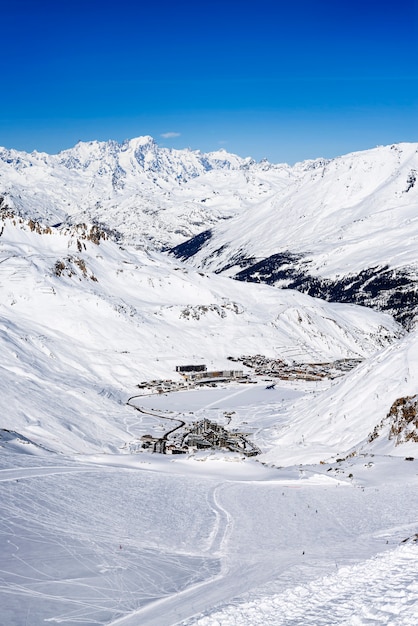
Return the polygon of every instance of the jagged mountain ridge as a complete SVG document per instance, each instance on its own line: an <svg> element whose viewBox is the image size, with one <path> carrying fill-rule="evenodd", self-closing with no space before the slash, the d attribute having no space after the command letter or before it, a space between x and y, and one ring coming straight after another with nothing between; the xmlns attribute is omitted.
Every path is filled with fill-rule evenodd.
<svg viewBox="0 0 418 626"><path fill-rule="evenodd" d="M29 154L12 150L0 149L0 192L5 204L21 215L53 224L92 221L105 224L111 229L119 232L126 241L137 245L160 248L173 246L196 234L205 228L230 217L285 185L291 177L291 168L285 165L272 165L266 162L256 163L251 158L242 158L222 150L206 154L190 150L175 150L159 147L151 137L145 136L123 142L79 142L75 147L55 155L35 152Z"/></svg>
<svg viewBox="0 0 418 626"><path fill-rule="evenodd" d="M283 191L238 215L226 224L219 224L197 237L174 248L172 254L199 267L251 282L263 282L281 287L297 289L305 293L331 301L354 302L390 312L407 327L411 326L418 307L418 261L417 257L418 227L418 144L398 144L350 154L329 161L319 160L295 166L293 179Z"/></svg>

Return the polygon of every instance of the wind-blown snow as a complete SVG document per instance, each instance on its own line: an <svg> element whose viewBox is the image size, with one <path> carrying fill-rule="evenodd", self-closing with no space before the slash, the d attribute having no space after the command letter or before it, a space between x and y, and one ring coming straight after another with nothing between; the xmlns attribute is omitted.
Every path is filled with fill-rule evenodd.
<svg viewBox="0 0 418 626"><path fill-rule="evenodd" d="M191 622L197 626L213 626L219 624L226 626L266 625L285 626L300 624L316 626L329 626L331 618L333 625L386 624L393 626L405 626L415 624L418 619L418 607L416 602L418 573L418 547L409 545L363 562L359 565L348 566L305 585L296 586L279 594L257 598L238 605L234 604L208 617Z"/></svg>

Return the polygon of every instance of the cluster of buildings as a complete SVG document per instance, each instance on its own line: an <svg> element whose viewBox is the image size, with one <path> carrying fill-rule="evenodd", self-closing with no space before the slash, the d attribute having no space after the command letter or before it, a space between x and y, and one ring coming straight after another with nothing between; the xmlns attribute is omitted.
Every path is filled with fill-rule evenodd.
<svg viewBox="0 0 418 626"><path fill-rule="evenodd" d="M229 431L221 425L206 418L188 425L182 425L173 434L171 439L154 437L150 435L142 435L141 440L143 449L147 449L153 452L165 454L183 454L192 453L199 450L207 450L211 449L226 450L240 453L246 456L254 456L260 454L260 449L252 442L247 438L248 434L235 431Z"/></svg>
<svg viewBox="0 0 418 626"><path fill-rule="evenodd" d="M217 381L239 380L245 378L242 370L224 370L208 371L207 366L203 364L197 365L184 365L176 366L176 372L180 373L184 378L186 380L192 382L197 382L200 384L204 384L208 382Z"/></svg>
<svg viewBox="0 0 418 626"><path fill-rule="evenodd" d="M247 434L228 430L222 426L205 418L200 421L187 425L183 422L177 427L167 432L164 436L160 437L147 434L142 436L140 440L141 448L157 453L166 454L184 454L206 449L222 449L240 453L246 456L254 456L260 453L259 448L247 438ZM176 372L182 376L182 380L159 380L145 381L136 385L141 389L148 389L152 392L166 393L205 384L216 384L216 382L238 380L243 381L247 380L242 370L224 370L208 371L206 364L176 365Z"/></svg>
<svg viewBox="0 0 418 626"><path fill-rule="evenodd" d="M173 391L185 390L196 385L202 385L228 381L246 381L247 379L242 370L224 370L208 371L206 365L202 364L194 365L182 365L176 366L175 370L182 376L182 380L169 380L171 379L144 381L138 384L137 387L144 390L156 391L160 393L166 393Z"/></svg>
<svg viewBox="0 0 418 626"><path fill-rule="evenodd" d="M230 358L230 360L242 362L246 366L252 368L255 374L259 375L275 377L284 380L300 380L317 381L326 378L334 378L343 374L359 364L362 359L341 359L333 362L315 363L286 363L279 359L274 359L259 355L253 356L246 356L238 358Z"/></svg>

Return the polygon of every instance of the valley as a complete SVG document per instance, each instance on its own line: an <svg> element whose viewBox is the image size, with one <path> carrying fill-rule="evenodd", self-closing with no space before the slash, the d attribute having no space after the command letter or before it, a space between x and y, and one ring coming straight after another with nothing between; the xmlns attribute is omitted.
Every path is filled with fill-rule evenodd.
<svg viewBox="0 0 418 626"><path fill-rule="evenodd" d="M0 625L189 626L268 624L288 626L373 625L415 626L418 621L417 525L418 495L418 331L416 325L416 187L412 173L418 168L416 143L382 147L329 160L319 159L290 166L242 159L223 150L210 154L160 148L151 137L142 137L124 142L85 142L56 155L0 149L0 536Z"/></svg>

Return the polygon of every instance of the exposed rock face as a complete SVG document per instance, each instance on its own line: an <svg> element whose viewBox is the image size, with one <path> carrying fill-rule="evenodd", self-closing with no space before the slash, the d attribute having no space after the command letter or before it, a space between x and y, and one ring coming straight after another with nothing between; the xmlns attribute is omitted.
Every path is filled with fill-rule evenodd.
<svg viewBox="0 0 418 626"><path fill-rule="evenodd" d="M389 439L396 438L396 445L409 441L418 442L418 395L410 396L411 397L400 398L393 403L388 416L392 421L392 423L389 434Z"/></svg>
<svg viewBox="0 0 418 626"><path fill-rule="evenodd" d="M389 412L385 418L376 427L369 436L369 443L378 437L380 432L385 426L389 427L388 438L390 440L395 439L395 445L397 446L410 441L418 442L418 395L399 398L393 403Z"/></svg>

